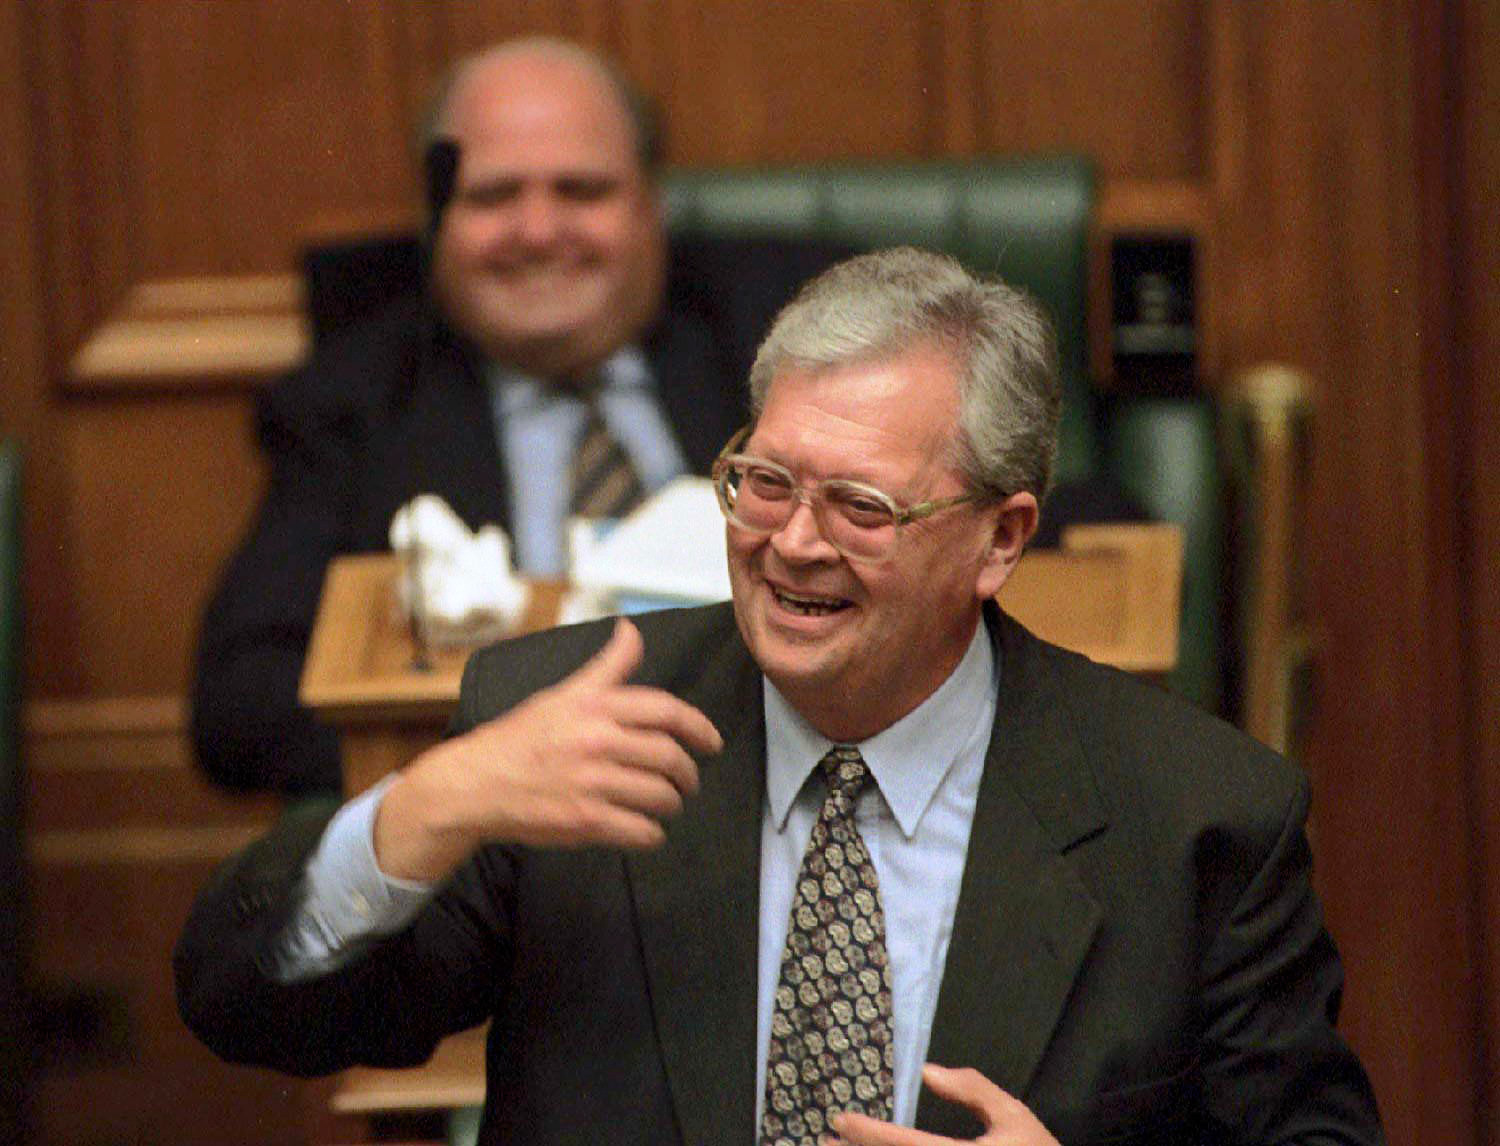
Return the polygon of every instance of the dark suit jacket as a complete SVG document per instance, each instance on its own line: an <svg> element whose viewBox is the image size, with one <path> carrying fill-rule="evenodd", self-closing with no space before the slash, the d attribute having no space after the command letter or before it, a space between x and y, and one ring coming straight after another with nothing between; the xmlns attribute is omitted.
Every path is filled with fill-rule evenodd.
<svg viewBox="0 0 1500 1146"><path fill-rule="evenodd" d="M1165 693L1041 642L994 609L987 619L1001 649L1002 685L929 1052L932 1061L975 1067L1026 1102L1063 1142L1380 1142L1380 1133L1364 1072L1333 1030L1342 975L1313 894L1303 824L1308 792L1300 775L1262 747ZM724 734L725 751L702 765L702 786L657 853L484 848L409 927L338 972L299 986L278 986L263 970L324 817L304 816L220 871L195 908L176 955L180 1007L189 1025L222 1056L301 1073L330 1071L355 1062L418 1063L444 1034L493 1016L483 1142L749 1143L753 1138L758 870L765 734L760 680L726 605L639 618L648 653L638 680L667 688L700 707ZM609 626L597 623L509 642L474 657L466 673L457 727L472 727L571 671L604 642ZM963 1112L924 1096L918 1125L966 1137L977 1129Z"/></svg>
<svg viewBox="0 0 1500 1146"><path fill-rule="evenodd" d="M338 554L386 549L390 519L401 505L423 491L441 495L472 529L491 521L509 528L509 499L489 399L475 351L443 324L418 288L321 344L308 364L267 392L258 407L257 436L270 464L269 486L252 528L226 569L202 620L195 675L192 730L199 763L214 780L231 787L276 789L290 793L339 790L337 737L297 704L297 687L327 564ZM757 344L777 309L800 283L847 253L837 246L757 240L694 240L673 243L664 314L644 343L665 412L693 471L706 474L716 453L746 418L745 378Z"/></svg>

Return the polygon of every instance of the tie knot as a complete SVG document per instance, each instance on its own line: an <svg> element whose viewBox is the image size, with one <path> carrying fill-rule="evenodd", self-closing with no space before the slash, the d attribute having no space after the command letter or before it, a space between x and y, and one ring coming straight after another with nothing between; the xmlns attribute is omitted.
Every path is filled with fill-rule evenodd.
<svg viewBox="0 0 1500 1146"><path fill-rule="evenodd" d="M824 775L830 794L844 797L852 804L869 778L868 768L857 747L852 745L836 745L820 760L819 765Z"/></svg>

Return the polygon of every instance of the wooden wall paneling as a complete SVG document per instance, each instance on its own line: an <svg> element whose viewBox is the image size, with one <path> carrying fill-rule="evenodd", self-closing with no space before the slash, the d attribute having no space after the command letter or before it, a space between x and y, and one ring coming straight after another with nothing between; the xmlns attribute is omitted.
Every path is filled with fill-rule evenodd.
<svg viewBox="0 0 1500 1146"><path fill-rule="evenodd" d="M292 269L302 222L314 209L361 209L407 198L415 184L407 141L408 126L397 80L405 64L394 57L397 29L388 7L320 2L218 5L173 1L132 6L136 19L128 51L137 95L131 127L139 168L144 277L161 278L210 273L245 273Z"/></svg>
<svg viewBox="0 0 1500 1146"><path fill-rule="evenodd" d="M675 163L700 164L908 158L923 155L929 118L924 109L930 98L922 48L933 12L928 6L871 0L799 6L665 0L671 37L668 68L671 74L671 158Z"/></svg>
<svg viewBox="0 0 1500 1146"><path fill-rule="evenodd" d="M1441 981L1417 985L1428 1001L1418 1025L1416 1087L1424 1093L1461 1083L1443 1123L1419 1106L1422 1131L1475 1142L1481 1133L1479 1101L1481 1082L1480 978L1476 964L1479 921L1474 896L1481 856L1468 803L1473 763L1464 697L1472 688L1464 655L1467 644L1464 580L1459 558L1466 538L1468 509L1459 498L1465 463L1463 447L1470 429L1463 420L1469 385L1463 374L1457 336L1459 319L1456 290L1459 260L1456 105L1458 6L1411 3L1386 15L1384 55L1390 68L1407 67L1410 162L1415 165L1411 204L1415 225L1400 232L1408 245L1402 256L1414 268L1415 289L1392 292L1417 326L1406 358L1418 381L1423 489L1421 551L1412 561L1413 575L1425 577L1426 701L1431 707L1427 732L1431 769L1414 792L1428 808L1405 846L1423 861L1415 870L1435 891L1440 910L1427 912L1413 955ZM1388 74L1387 88L1396 88L1400 78Z"/></svg>
<svg viewBox="0 0 1500 1146"><path fill-rule="evenodd" d="M665 10L658 4L620 6L617 14L618 24L615 56L619 64L636 85L663 109L667 104L664 86L667 30ZM671 123L662 124L666 140L670 146Z"/></svg>
<svg viewBox="0 0 1500 1146"><path fill-rule="evenodd" d="M928 133L931 155L969 157L978 153L981 135L976 94L981 90L980 75L983 64L978 27L981 9L968 0L939 0L935 14L934 42L929 51L929 61L925 68L933 94L929 113L932 121Z"/></svg>
<svg viewBox="0 0 1500 1146"><path fill-rule="evenodd" d="M1465 847L1439 848L1434 841L1463 839L1456 813L1463 759L1449 713L1460 686L1454 657L1457 588L1450 562L1437 558L1452 529L1432 513L1453 495L1449 474L1433 455L1453 429L1425 386L1421 345L1432 336L1419 296L1432 286L1418 246L1428 226L1420 190L1421 148L1413 119L1421 61L1413 57L1414 14L1401 9L1352 5L1232 6L1233 36L1245 46L1237 111L1245 124L1243 172L1220 204L1226 356L1231 366L1280 357L1308 369L1320 383L1309 515L1314 544L1309 555L1315 618L1326 638L1309 749L1319 883L1347 964L1345 1027L1371 1069L1393 1141L1473 1141L1473 1051L1467 981Z"/></svg>
<svg viewBox="0 0 1500 1146"><path fill-rule="evenodd" d="M68 477L51 443L54 421L48 397L49 335L43 254L48 201L39 154L44 147L42 81L45 70L35 49L37 14L25 5L0 5L0 145L8 158L0 172L0 240L7 254L9 286L0 318L0 432L18 439L23 451L23 565L25 683L29 690L66 687L74 683L52 669L54 653L74 646L68 579L69 557L66 539L53 527Z"/></svg>
<svg viewBox="0 0 1500 1146"><path fill-rule="evenodd" d="M183 729L183 705L173 697L127 702L52 702L27 705L25 740L37 972L45 1005L72 1022L42 1024L46 1035L36 1103L38 1146L86 1146L118 1142L253 1143L297 1140L306 1113L298 1098L305 1085L273 1074L227 1066L195 1042L176 1017L169 956L193 896L215 863L264 828L274 814L274 801L231 799L213 790L191 770Z"/></svg>
<svg viewBox="0 0 1500 1146"><path fill-rule="evenodd" d="M670 24L671 12L664 4L619 5L617 39L614 48L615 57L628 76L653 103L658 114L663 156L670 160L676 153L673 74L670 69L672 29Z"/></svg>
<svg viewBox="0 0 1500 1146"><path fill-rule="evenodd" d="M412 111L423 100L430 76L406 57L407 29L395 7L331 2L207 5L176 0L99 5L58 2L40 7L35 32L42 64L49 243L55 273L56 358L62 362L133 286L148 280L211 273L250 273L293 269L307 218L317 212L366 211L412 201L417 185L410 143Z"/></svg>
<svg viewBox="0 0 1500 1146"><path fill-rule="evenodd" d="M596 49L608 51L613 37L616 4L599 0L517 0L511 3L489 4L455 3L448 8L448 19L451 30L451 56L456 58L509 38L527 35L553 35L575 40Z"/></svg>
<svg viewBox="0 0 1500 1146"><path fill-rule="evenodd" d="M1211 387L1225 376L1233 309L1232 288L1236 278L1228 254L1237 247L1233 240L1233 229L1246 194L1247 134L1247 58L1243 30L1243 14L1235 11L1233 0L1211 0L1206 4L1204 113L1206 125L1204 145L1205 177L1199 186L1203 224L1198 234L1197 301L1200 371Z"/></svg>
<svg viewBox="0 0 1500 1146"><path fill-rule="evenodd" d="M53 526L66 531L74 558L79 643L63 652L75 660L68 672L90 696L184 691L200 616L221 566L247 526L261 487L261 463L252 440L248 396L233 391L198 395L131 395L70 402L61 413L59 446L73 480L67 511Z"/></svg>
<svg viewBox="0 0 1500 1146"><path fill-rule="evenodd" d="M1194 179L1204 171L1205 99L1203 90L1206 25L1202 0L1063 0L1025 0L1019 3L977 5L982 62L975 92L980 149L1005 153L1074 149L1095 156L1106 176L1144 179Z"/></svg>
<svg viewBox="0 0 1500 1146"><path fill-rule="evenodd" d="M452 0L395 0L392 4L399 30L397 57L404 65L404 92L407 123L414 123L425 109L435 81L453 56L451 21Z"/></svg>
<svg viewBox="0 0 1500 1146"><path fill-rule="evenodd" d="M1482 1056L1477 1091L1481 1146L1500 1146L1500 682L1500 580L1493 571L1500 568L1500 480L1493 443L1500 439L1500 303L1493 285L1494 268L1500 265L1500 218L1495 211L1494 188L1500 185L1500 8L1487 0L1467 0L1458 7L1453 49L1455 67L1456 229L1457 368L1463 380L1461 425L1467 428L1460 440L1464 467L1460 495L1468 526L1461 568L1466 589L1465 632L1469 644L1464 660L1468 676L1467 723L1473 771L1468 795L1476 862L1477 968Z"/></svg>
<svg viewBox="0 0 1500 1146"><path fill-rule="evenodd" d="M1099 385L1109 387L1113 377L1110 264L1112 239L1119 234L1190 235L1195 241L1195 299L1199 332L1198 369L1203 385L1212 387L1222 369L1216 334L1213 213L1211 192L1213 83L1218 65L1215 9L1199 0L1158 0L1150 4L1019 4L965 5L946 18L958 40L945 59L967 70L949 84L966 94L971 108L959 120L972 126L973 140L959 139L962 154L1073 151L1091 155L1099 166L1100 186L1091 245L1089 318L1092 374Z"/></svg>
<svg viewBox="0 0 1500 1146"><path fill-rule="evenodd" d="M613 0L575 0L574 21L570 35L581 42L598 45L612 56L618 56L620 5Z"/></svg>
<svg viewBox="0 0 1500 1146"><path fill-rule="evenodd" d="M226 1065L195 1040L177 1018L170 971L170 950L195 892L207 878L213 863L202 859L147 859L134 854L123 860L100 859L38 864L34 875L35 896L48 910L38 920L43 968L53 982L67 982L71 1005L96 1003L104 1017L105 1038L91 1050L56 1054L56 1061L45 1064L37 1083L37 1146L109 1146L122 1142L166 1142L204 1146L253 1146L300 1141L307 1113L301 1095L308 1084L282 1075Z"/></svg>
<svg viewBox="0 0 1500 1146"><path fill-rule="evenodd" d="M129 5L99 5L57 0L34 10L27 32L36 66L33 71L38 108L40 222L45 238L52 367L63 361L88 328L102 318L125 291L133 277L138 202L130 178L131 157L127 130L132 110L123 65L130 10Z"/></svg>
<svg viewBox="0 0 1500 1146"><path fill-rule="evenodd" d="M27 13L19 4L0 7L0 147L10 159L0 171L0 243L8 254L8 288L0 319L0 437L15 442L23 453L21 536L6 542L11 555L21 548L23 612L29 611L37 570L50 567L48 556L26 561L42 538L33 508L37 489L53 486L59 473L38 447L46 432L44 395L45 337L40 296L32 178L31 59L25 48ZM24 1141L32 1122L31 1028L22 1004L28 987L30 889L17 879L20 856L12 849L19 838L18 822L13 818L17 785L13 771L0 781L0 878L8 881L0 898L0 966L0 1141ZM21 624L34 656L38 640L58 639L56 627L41 627L24 615ZM30 675L18 665L11 669L17 679ZM12 757L11 745L6 745L4 755Z"/></svg>
<svg viewBox="0 0 1500 1146"><path fill-rule="evenodd" d="M402 144L412 137L410 130L425 112L436 83L452 62L477 50L515 36L537 34L564 36L608 50L607 36L601 30L611 27L616 17L611 0L522 0L518 2L475 4L468 0L383 0L382 9L398 32L395 37L399 100L402 110ZM413 183L398 203L407 207L417 187Z"/></svg>

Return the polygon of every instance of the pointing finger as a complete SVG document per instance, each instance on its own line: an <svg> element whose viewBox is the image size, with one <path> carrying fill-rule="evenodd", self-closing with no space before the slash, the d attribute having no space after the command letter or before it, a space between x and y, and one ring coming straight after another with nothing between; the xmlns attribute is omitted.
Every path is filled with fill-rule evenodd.
<svg viewBox="0 0 1500 1146"><path fill-rule="evenodd" d="M617 722L636 728L666 732L690 751L702 754L715 754L723 749L722 736L706 715L699 709L678 697L661 689L643 686L626 686L613 690L604 700L605 709Z"/></svg>

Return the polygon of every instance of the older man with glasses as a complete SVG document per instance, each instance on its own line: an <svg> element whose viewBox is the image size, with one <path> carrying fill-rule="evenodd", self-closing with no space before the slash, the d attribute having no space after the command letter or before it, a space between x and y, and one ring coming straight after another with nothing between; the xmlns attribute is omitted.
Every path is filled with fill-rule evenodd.
<svg viewBox="0 0 1500 1146"><path fill-rule="evenodd" d="M902 249L852 259L815 280L776 320L751 373L753 423L726 446L713 471L727 523L733 603L545 633L483 651L468 666L454 736L332 818L296 820L225 869L198 903L178 952L179 995L186 1019L220 1054L300 1073L420 1061L443 1035L492 1017L483 1142L708 1142L920 1144L978 1136L983 1142L1381 1142L1365 1073L1333 1029L1342 978L1309 881L1303 778L1264 748L1167 694L1037 640L993 604L1036 528L1055 449L1059 399L1047 322L1024 296L941 257Z"/></svg>

